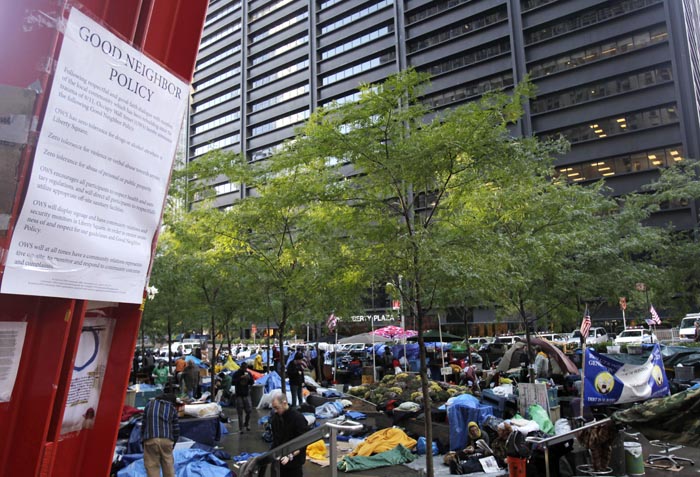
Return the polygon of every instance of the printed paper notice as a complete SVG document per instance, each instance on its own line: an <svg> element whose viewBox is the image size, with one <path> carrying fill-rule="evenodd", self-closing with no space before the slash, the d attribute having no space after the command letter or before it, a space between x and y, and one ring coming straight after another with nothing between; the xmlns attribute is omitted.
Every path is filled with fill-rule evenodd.
<svg viewBox="0 0 700 477"><path fill-rule="evenodd" d="M92 427L97 413L101 390L109 355L114 326L114 319L102 317L86 317L83 326L79 341L61 430L62 434Z"/></svg>
<svg viewBox="0 0 700 477"><path fill-rule="evenodd" d="M27 322L0 322L0 402L6 402L10 401L16 378L22 353L26 331Z"/></svg>
<svg viewBox="0 0 700 477"><path fill-rule="evenodd" d="M180 128L187 103L188 86L159 65L74 8L68 21L37 146L27 194L10 244L1 292L8 293L134 303L141 303L151 254L152 241L159 223Z"/></svg>

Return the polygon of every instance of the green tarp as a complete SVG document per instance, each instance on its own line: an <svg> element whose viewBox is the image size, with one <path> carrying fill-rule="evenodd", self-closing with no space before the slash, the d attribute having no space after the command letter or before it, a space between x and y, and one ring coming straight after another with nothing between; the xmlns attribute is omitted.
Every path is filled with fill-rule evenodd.
<svg viewBox="0 0 700 477"><path fill-rule="evenodd" d="M644 435L647 439L652 440L656 439L668 442L696 447L700 447L700 388L687 390L664 398L652 399L628 409L615 412L611 417L615 422L627 424Z"/></svg>
<svg viewBox="0 0 700 477"><path fill-rule="evenodd" d="M337 468L342 471L347 472L359 471L364 470L401 464L415 460L416 456L409 450L400 444L393 449L370 456L344 456L337 464Z"/></svg>

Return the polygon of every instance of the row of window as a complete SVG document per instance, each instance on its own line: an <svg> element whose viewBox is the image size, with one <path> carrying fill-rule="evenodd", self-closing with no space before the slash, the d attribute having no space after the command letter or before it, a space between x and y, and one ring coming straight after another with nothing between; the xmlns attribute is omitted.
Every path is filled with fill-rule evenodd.
<svg viewBox="0 0 700 477"><path fill-rule="evenodd" d="M617 116L600 119L593 123L583 124L547 133L546 137L555 137L561 134L573 144L585 141L624 134L631 132L679 122L675 104L670 104L661 107L653 108Z"/></svg>
<svg viewBox="0 0 700 477"><path fill-rule="evenodd" d="M231 35L235 32L241 29L241 24L242 23L238 22L229 26L202 40L199 47L200 51L208 46L213 44L218 41L226 37Z"/></svg>
<svg viewBox="0 0 700 477"><path fill-rule="evenodd" d="M328 33L345 25L352 23L389 5L393 4L393 0L382 0L370 6L356 12L337 21L324 26L321 29L321 33L324 34Z"/></svg>
<svg viewBox="0 0 700 477"><path fill-rule="evenodd" d="M344 70L339 71L321 78L321 85L325 86L342 80L348 77L356 75L385 63L392 62L395 58L395 51L391 51L380 56L353 66Z"/></svg>
<svg viewBox="0 0 700 477"><path fill-rule="evenodd" d="M226 101L234 98L240 95L240 88L225 93L221 95L217 96L212 99L202 103L195 104L193 108L194 112L200 112L220 104Z"/></svg>
<svg viewBox="0 0 700 477"><path fill-rule="evenodd" d="M208 87L223 81L239 74L241 70L239 66L236 66L222 73L217 75L210 79L204 82L200 83L195 86L195 91L200 91L205 89Z"/></svg>
<svg viewBox="0 0 700 477"><path fill-rule="evenodd" d="M327 107L334 103L338 105L341 105L349 103L353 103L359 101L361 96L360 90L342 97L329 100L322 102L321 105L323 107Z"/></svg>
<svg viewBox="0 0 700 477"><path fill-rule="evenodd" d="M665 65L634 73L620 76L564 91L548 96L544 96L531 102L531 110L533 114L541 113L591 101L601 98L615 95L667 82L672 80L672 70L670 66Z"/></svg>
<svg viewBox="0 0 700 477"><path fill-rule="evenodd" d="M586 10L582 12L577 13L576 16L541 27L534 31L530 31L525 34L525 42L527 45L558 36L595 24L644 8L651 5L661 3L662 0L618 0L605 6Z"/></svg>
<svg viewBox="0 0 700 477"><path fill-rule="evenodd" d="M490 91L500 90L504 88L513 86L514 82L512 72L508 72L500 75L461 85L457 88L452 90L424 98L423 102L427 107L436 108L456 102L482 95Z"/></svg>
<svg viewBox="0 0 700 477"><path fill-rule="evenodd" d="M355 48L359 46L372 41L388 34L393 33L394 29L392 25L385 26L369 33L363 35L348 42L321 52L321 59L324 60L340 54L344 52Z"/></svg>
<svg viewBox="0 0 700 477"><path fill-rule="evenodd" d="M526 11L551 3L558 1L559 0L521 0L521 10Z"/></svg>
<svg viewBox="0 0 700 477"><path fill-rule="evenodd" d="M633 35L629 35L552 59L547 60L531 65L529 71L532 77L535 78L570 69L603 59L646 47L666 40L668 35L664 24L645 31L639 32Z"/></svg>
<svg viewBox="0 0 700 477"><path fill-rule="evenodd" d="M434 35L410 41L407 46L408 53L410 53L439 44L489 26L507 19L507 13L505 9L499 9L447 29L440 31Z"/></svg>
<svg viewBox="0 0 700 477"><path fill-rule="evenodd" d="M293 2L295 0L279 0L259 9L255 11L250 14L249 21L251 22L263 17L284 6L288 4Z"/></svg>
<svg viewBox="0 0 700 477"><path fill-rule="evenodd" d="M219 117L213 120L207 121L195 127L194 134L198 134L215 128L220 126L234 121L240 118L240 111L235 111L235 112Z"/></svg>
<svg viewBox="0 0 700 477"><path fill-rule="evenodd" d="M309 37L306 35L291 42L276 48L265 53L259 56L252 58L251 62L253 66L261 63L288 51L301 45L308 43Z"/></svg>
<svg viewBox="0 0 700 477"><path fill-rule="evenodd" d="M237 2L226 7L219 10L206 18L205 27L224 17L237 10L241 7L241 2Z"/></svg>
<svg viewBox="0 0 700 477"><path fill-rule="evenodd" d="M330 7L343 1L344 0L327 0L320 3L319 10L322 10Z"/></svg>
<svg viewBox="0 0 700 477"><path fill-rule="evenodd" d="M227 146L241 142L240 141L240 134L232 134L234 135L227 136L215 141L213 141L205 145L195 148L194 153L194 157L211 151L216 149L220 149Z"/></svg>
<svg viewBox="0 0 700 477"><path fill-rule="evenodd" d="M300 112L263 124L252 129L251 136L255 136L261 134L287 126L301 122L309 118L310 114L310 110L307 110Z"/></svg>
<svg viewBox="0 0 700 477"><path fill-rule="evenodd" d="M683 160L683 149L679 146L664 148L621 156L579 164L562 166L557 168L560 177L565 177L567 181L574 182L599 179L619 174L629 173L658 168L669 167Z"/></svg>
<svg viewBox="0 0 700 477"><path fill-rule="evenodd" d="M252 162L262 160L272 156L274 154L280 150L284 147L284 143L279 143L279 144L255 151L252 152L250 157Z"/></svg>
<svg viewBox="0 0 700 477"><path fill-rule="evenodd" d="M289 75L308 67L309 63L309 59L306 59L296 64L275 72L269 75L259 79L252 82L252 87L255 88L266 84L273 81Z"/></svg>
<svg viewBox="0 0 700 477"><path fill-rule="evenodd" d="M446 61L432 65L428 69L429 73L434 76L461 68L502 54L510 52L510 42L505 40L479 49L475 49L470 51L464 55L450 59Z"/></svg>
<svg viewBox="0 0 700 477"><path fill-rule="evenodd" d="M307 18L308 18L308 11L305 11L287 20L272 27L263 29L260 33L250 36L250 42L253 43L259 41L269 36L279 32L292 26Z"/></svg>
<svg viewBox="0 0 700 477"><path fill-rule="evenodd" d="M241 48L240 44L237 44L206 60L202 62L197 64L197 69L200 71L209 66L216 64L226 58L234 55L239 52L240 52Z"/></svg>
<svg viewBox="0 0 700 477"><path fill-rule="evenodd" d="M270 107L274 105L294 98L300 96L309 92L309 85L305 84L296 88L288 90L276 96L257 102L251 104L251 111L254 112Z"/></svg>
<svg viewBox="0 0 700 477"><path fill-rule="evenodd" d="M430 2L428 7L412 14L407 17L406 21L409 25L419 21L456 6L473 1L471 0L443 0Z"/></svg>

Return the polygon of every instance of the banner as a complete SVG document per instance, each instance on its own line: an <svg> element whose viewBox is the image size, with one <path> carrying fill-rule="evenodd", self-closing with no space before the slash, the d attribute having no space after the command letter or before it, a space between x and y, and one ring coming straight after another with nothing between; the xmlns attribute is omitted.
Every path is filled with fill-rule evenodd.
<svg viewBox="0 0 700 477"><path fill-rule="evenodd" d="M590 348L586 349L585 365L584 400L584 406L594 406L643 401L648 399L667 396L670 392L668 381L665 372L660 347L656 344L646 363L639 365L623 363L607 356L603 356Z"/></svg>
<svg viewBox="0 0 700 477"><path fill-rule="evenodd" d="M26 194L6 257L6 266L1 286L1 293L134 303L142 301L154 238L159 225L180 130L189 95L189 87L154 61L73 7L67 22L34 158Z"/></svg>

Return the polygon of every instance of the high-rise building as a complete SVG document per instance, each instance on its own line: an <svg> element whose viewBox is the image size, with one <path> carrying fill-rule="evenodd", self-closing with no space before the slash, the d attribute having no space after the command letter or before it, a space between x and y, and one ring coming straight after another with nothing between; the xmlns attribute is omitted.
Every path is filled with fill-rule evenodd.
<svg viewBox="0 0 700 477"><path fill-rule="evenodd" d="M475 99L489 90L510 88L528 74L538 89L537 98L531 101L517 133L544 137L562 134L573 144L570 152L558 162L558 170L571 181L582 183L603 178L618 194L636 190L658 175L658 169L691 157L700 159L700 9L696 0L211 0L196 66L189 124L188 160L192 160L213 149L222 148L245 153L250 161L264 160L317 108L333 101L354 101L360 83L379 82L391 74L410 66L432 74L432 84L424 99L434 109L453 107ZM688 228L698 225L696 203L674 203L655 219ZM223 207L246 195L245 185L230 183L224 177L216 187L216 206Z"/></svg>

